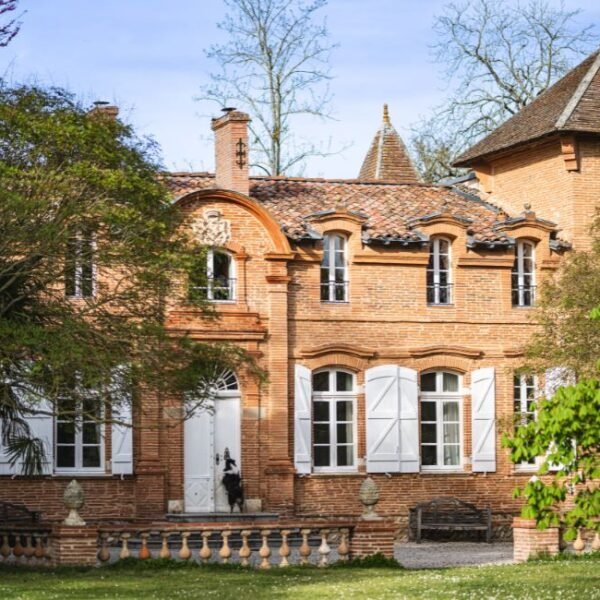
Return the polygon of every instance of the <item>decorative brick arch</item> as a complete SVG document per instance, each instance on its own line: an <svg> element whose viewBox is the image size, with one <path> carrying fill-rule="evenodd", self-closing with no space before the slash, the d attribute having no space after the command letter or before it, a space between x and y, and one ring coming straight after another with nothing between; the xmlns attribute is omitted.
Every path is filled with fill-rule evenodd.
<svg viewBox="0 0 600 600"><path fill-rule="evenodd" d="M195 191L175 199L176 204L185 204L197 201L202 201L204 202L212 200L230 202L243 207L250 213L263 225L269 236L273 244L273 252L280 254L291 254L291 249L288 240L282 231L279 224L269 211L252 199L245 195L229 190L209 189Z"/></svg>
<svg viewBox="0 0 600 600"><path fill-rule="evenodd" d="M301 350L300 354L303 364L312 370L328 367L338 366L347 368L358 373L362 372L368 367L370 360L375 357L375 352L369 349L349 344L327 344L313 348Z"/></svg>

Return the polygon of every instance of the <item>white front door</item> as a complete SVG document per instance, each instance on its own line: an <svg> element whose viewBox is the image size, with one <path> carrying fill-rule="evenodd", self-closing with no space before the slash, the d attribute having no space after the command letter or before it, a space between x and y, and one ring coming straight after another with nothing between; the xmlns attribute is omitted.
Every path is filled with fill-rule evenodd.
<svg viewBox="0 0 600 600"><path fill-rule="evenodd" d="M225 392L217 397L212 405L212 409L208 406L196 412L194 416L185 421L184 430L184 464L185 512L230 512L226 493L222 484L223 471L227 454L234 460L241 471L240 395Z"/></svg>

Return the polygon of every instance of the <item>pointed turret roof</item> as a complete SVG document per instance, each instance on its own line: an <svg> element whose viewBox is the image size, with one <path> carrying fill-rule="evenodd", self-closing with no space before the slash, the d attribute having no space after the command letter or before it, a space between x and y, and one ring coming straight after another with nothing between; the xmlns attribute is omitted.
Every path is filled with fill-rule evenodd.
<svg viewBox="0 0 600 600"><path fill-rule="evenodd" d="M405 144L391 123L387 104L384 104L382 125L375 136L361 168L358 179L365 181L374 181L378 180L397 183L418 183L420 180L407 151Z"/></svg>
<svg viewBox="0 0 600 600"><path fill-rule="evenodd" d="M515 115L483 139L458 157L454 164L460 167L469 165L474 161L513 147L551 134L563 132L582 132L600 134L600 51L596 51L587 58Z"/></svg>

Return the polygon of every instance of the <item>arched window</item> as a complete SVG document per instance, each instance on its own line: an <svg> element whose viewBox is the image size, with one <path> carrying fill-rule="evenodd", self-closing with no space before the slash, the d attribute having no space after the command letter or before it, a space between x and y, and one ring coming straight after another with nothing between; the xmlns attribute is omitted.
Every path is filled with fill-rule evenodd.
<svg viewBox="0 0 600 600"><path fill-rule="evenodd" d="M346 238L338 234L329 234L324 236L323 245L323 260L321 264L321 301L326 302L348 302L348 286L346 250L347 244Z"/></svg>
<svg viewBox="0 0 600 600"><path fill-rule="evenodd" d="M422 374L420 391L421 439L421 463L424 470L433 469L456 469L461 467L461 406L462 402L461 389L461 378L458 374L445 371L435 371Z"/></svg>
<svg viewBox="0 0 600 600"><path fill-rule="evenodd" d="M208 248L206 258L206 271L197 275L191 274L190 279L189 294L191 298L196 297L215 302L223 302L234 301L236 296L235 275L235 263L231 255L227 252L219 249Z"/></svg>
<svg viewBox="0 0 600 600"><path fill-rule="evenodd" d="M312 400L313 422L313 462L315 470L354 470L356 463L356 426L355 422L356 406L356 379L353 373L339 369L328 369L315 372L313 376L313 395Z"/></svg>
<svg viewBox="0 0 600 600"><path fill-rule="evenodd" d="M228 392L239 391L239 385L238 380L234 372L228 369L224 370L214 379L213 386L217 394L224 392Z"/></svg>
<svg viewBox="0 0 600 600"><path fill-rule="evenodd" d="M442 238L432 238L430 245L430 252L429 261L427 269L427 302L430 304L452 304L452 291L451 252L451 245L449 240Z"/></svg>
<svg viewBox="0 0 600 600"><path fill-rule="evenodd" d="M535 301L535 248L533 242L522 240L517 241L515 260L512 272L512 306L523 307L533 306Z"/></svg>

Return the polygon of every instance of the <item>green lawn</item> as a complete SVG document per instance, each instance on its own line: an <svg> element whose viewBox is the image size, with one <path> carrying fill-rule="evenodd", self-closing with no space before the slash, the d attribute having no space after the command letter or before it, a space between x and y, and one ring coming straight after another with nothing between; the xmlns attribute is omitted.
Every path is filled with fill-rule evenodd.
<svg viewBox="0 0 600 600"><path fill-rule="evenodd" d="M166 566L157 562L86 570L62 569L52 570L0 568L0 598L9 600L68 599L151 599L203 598L250 600L261 598L311 599L384 598L463 599L508 600L516 598L537 599L568 599L587 600L600 599L600 556L578 559L531 562L527 564L414 571L390 568L332 568L325 570L314 568L273 569L267 572L245 571L240 568L204 567L193 565Z"/></svg>

